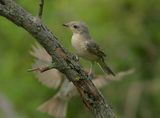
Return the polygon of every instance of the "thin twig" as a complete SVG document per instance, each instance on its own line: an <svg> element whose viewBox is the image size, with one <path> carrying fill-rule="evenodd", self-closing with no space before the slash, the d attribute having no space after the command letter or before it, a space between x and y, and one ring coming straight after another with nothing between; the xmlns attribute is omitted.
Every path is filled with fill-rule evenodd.
<svg viewBox="0 0 160 118"><path fill-rule="evenodd" d="M39 11L38 16L41 20L43 12L44 0L40 0L39 7Z"/></svg>
<svg viewBox="0 0 160 118"><path fill-rule="evenodd" d="M51 69L52 68L46 67L42 68L38 68L30 69L26 70L29 72L36 71L42 72L41 73Z"/></svg>

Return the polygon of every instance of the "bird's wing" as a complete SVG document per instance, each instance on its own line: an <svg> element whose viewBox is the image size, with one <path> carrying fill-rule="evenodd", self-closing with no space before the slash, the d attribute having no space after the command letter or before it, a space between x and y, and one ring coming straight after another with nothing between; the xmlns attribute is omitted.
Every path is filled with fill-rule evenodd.
<svg viewBox="0 0 160 118"><path fill-rule="evenodd" d="M40 60L49 65L50 64L52 63L52 59L50 55L48 54L44 48L37 43L36 44L32 46L32 50L30 52L31 55L38 60Z"/></svg>
<svg viewBox="0 0 160 118"><path fill-rule="evenodd" d="M51 88L58 88L60 85L63 77L61 73L57 70L56 69L52 69L50 70L49 70L45 72L42 73L38 71L34 71L37 79L44 85ZM46 67L52 63L52 61L51 56L47 53L45 49L38 44L36 44L36 45L32 47L32 51L30 53L35 59L35 61L33 65L31 66L34 68L42 68Z"/></svg>
<svg viewBox="0 0 160 118"><path fill-rule="evenodd" d="M103 59L106 55L105 54L100 48L98 44L92 40L90 40L86 42L86 47L89 52L97 56L98 56L98 57Z"/></svg>
<svg viewBox="0 0 160 118"><path fill-rule="evenodd" d="M42 72L42 73L38 71L34 71L35 75L36 75L36 79L44 85L50 88L55 88L55 89L59 87L62 81L63 77L62 73L61 73L56 69L52 69L48 70L44 72ZM34 64L31 66L34 68L42 68L46 67L46 63L42 62L44 61L38 60L36 59Z"/></svg>

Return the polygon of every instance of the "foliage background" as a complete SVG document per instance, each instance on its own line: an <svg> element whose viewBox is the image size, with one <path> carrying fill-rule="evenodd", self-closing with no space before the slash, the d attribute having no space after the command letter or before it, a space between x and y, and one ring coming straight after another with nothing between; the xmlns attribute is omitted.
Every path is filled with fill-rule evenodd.
<svg viewBox="0 0 160 118"><path fill-rule="evenodd" d="M116 113L119 118L156 118L160 117L160 42L160 0L149 0L151 1L141 0L136 1L134 0L76 0L45 0L45 5L43 17L43 22L54 32L61 42L69 51L74 52L70 44L71 33L67 29L63 28L61 24L72 20L78 20L83 21L88 25L92 35L95 39L103 48L108 55L107 61L115 72L131 68L135 68L136 72L132 75L126 77L123 81L111 83L110 85L102 89L102 92L112 105ZM0 93L7 97L9 101L13 104L17 117L22 118L51 118L46 114L41 113L35 110L41 103L51 97L56 91L56 90L49 89L41 85L35 78L34 73L28 73L27 69L32 67L33 59L28 53L35 41L27 32L0 16L0 85ZM90 118L93 116L84 107L81 100L77 97L70 102L68 114L68 118ZM16 1L35 16L37 14L38 4L39 0L18 0ZM86 67L89 66L88 62L82 60L82 64ZM101 73L98 67L94 66L95 73ZM3 114L0 109L0 118Z"/></svg>

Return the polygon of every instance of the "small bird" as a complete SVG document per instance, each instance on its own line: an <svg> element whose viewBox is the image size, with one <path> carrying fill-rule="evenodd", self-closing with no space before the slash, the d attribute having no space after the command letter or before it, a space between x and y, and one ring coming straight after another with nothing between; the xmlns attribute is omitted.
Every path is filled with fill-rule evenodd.
<svg viewBox="0 0 160 118"><path fill-rule="evenodd" d="M98 44L94 41L90 35L89 31L87 27L83 22L76 21L72 21L70 22L62 25L69 28L72 32L73 33L71 41L72 45L75 49L78 56L90 61L91 61L91 67L89 75L90 74L92 73L92 64L95 62L97 62L105 73L110 74L114 76L115 76L115 75L112 70L108 67L104 60L104 59L106 56L105 54L101 49Z"/></svg>

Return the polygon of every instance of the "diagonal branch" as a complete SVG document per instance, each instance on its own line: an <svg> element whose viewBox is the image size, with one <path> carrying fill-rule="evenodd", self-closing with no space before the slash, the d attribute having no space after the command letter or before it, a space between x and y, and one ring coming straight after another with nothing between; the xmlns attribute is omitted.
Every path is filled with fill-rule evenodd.
<svg viewBox="0 0 160 118"><path fill-rule="evenodd" d="M23 28L27 31L42 45L51 56L56 68L57 69L66 75L69 80L73 82L73 83L76 87L81 95L83 101L88 108L94 115L97 118L115 118L115 116L111 108L106 102L101 94L91 81L83 70L78 61L74 58L73 59L74 56L67 51L59 42L57 39L40 20L39 18L33 16L19 5L12 0L3 0L7 4L3 5L0 2L0 15L5 17L9 20L11 21L18 26L22 27Z"/></svg>

